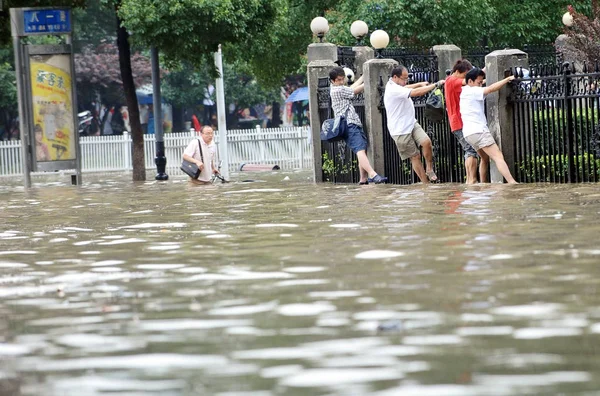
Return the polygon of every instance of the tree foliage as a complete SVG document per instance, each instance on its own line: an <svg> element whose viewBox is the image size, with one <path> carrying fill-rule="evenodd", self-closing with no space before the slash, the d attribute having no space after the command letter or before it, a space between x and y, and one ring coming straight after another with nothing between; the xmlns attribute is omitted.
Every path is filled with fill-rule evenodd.
<svg viewBox="0 0 600 396"><path fill-rule="evenodd" d="M197 63L210 59L220 44L237 44L241 48L252 43L252 37L266 32L277 14L278 7L282 5L284 0L161 0L122 0L118 10L119 15L124 25L132 34L132 39L138 44L148 47L154 46L158 48L168 61L186 61Z"/></svg>
<svg viewBox="0 0 600 396"><path fill-rule="evenodd" d="M573 16L573 25L571 29L566 29L566 33L569 38L569 45L566 45L563 50L566 51L567 58L575 59L586 62L589 64L598 64L595 62L600 62L600 7L597 0L592 2L592 12L590 17L576 10L573 6L569 6L568 11Z"/></svg>
<svg viewBox="0 0 600 396"><path fill-rule="evenodd" d="M231 104L235 110L247 107L252 107L258 104L269 103L279 100L279 94L277 89L266 88L258 83L252 72L251 66L246 62L239 60L230 62L224 58L223 74L225 91L225 105L228 110ZM184 63L176 70L171 70L165 77L161 86L163 97L169 102L177 106L188 108L201 104L209 84L214 84L214 78L208 71L213 64L205 64L201 67L193 67L188 63Z"/></svg>
<svg viewBox="0 0 600 396"><path fill-rule="evenodd" d="M106 103L114 104L124 102L121 72L119 68L119 58L117 46L113 43L103 43L94 48L88 47L84 48L81 53L75 54L75 66L77 81L78 96L85 101L90 101L95 99L96 93L100 95ZM149 58L141 54L136 52L131 57L133 76L136 86L140 86L151 82L151 63Z"/></svg>

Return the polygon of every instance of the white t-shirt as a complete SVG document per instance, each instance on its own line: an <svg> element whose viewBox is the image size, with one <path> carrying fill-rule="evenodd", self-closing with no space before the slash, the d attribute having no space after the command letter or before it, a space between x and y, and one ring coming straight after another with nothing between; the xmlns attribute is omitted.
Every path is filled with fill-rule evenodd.
<svg viewBox="0 0 600 396"><path fill-rule="evenodd" d="M216 145L213 140L209 145L204 142L202 138L198 138L191 141L188 145L183 153L195 159L203 162L204 167L199 176L197 180L209 182L210 181L213 173L213 169L212 165L216 158ZM203 157L204 155L204 161L202 161L202 157L200 154L198 142L201 142Z"/></svg>
<svg viewBox="0 0 600 396"><path fill-rule="evenodd" d="M415 117L415 109L414 104L410 96L412 89L401 86L397 84L390 79L386 85L384 97L384 104L387 115L387 125L391 136L397 136L411 134L417 121Z"/></svg>
<svg viewBox="0 0 600 396"><path fill-rule="evenodd" d="M463 86L460 98L460 111L463 124L463 136L468 136L479 133L489 132L486 119L484 105L484 88L480 87L473 87L466 85L468 86Z"/></svg>

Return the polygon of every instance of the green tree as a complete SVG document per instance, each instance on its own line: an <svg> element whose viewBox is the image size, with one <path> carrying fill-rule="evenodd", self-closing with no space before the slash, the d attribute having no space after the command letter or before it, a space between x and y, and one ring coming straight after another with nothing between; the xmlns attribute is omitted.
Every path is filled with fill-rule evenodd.
<svg viewBox="0 0 600 396"><path fill-rule="evenodd" d="M588 65L598 65L600 62L600 5L598 0L592 1L591 16L588 16L577 10L572 6L568 6L568 11L573 18L573 24L571 29L565 29L569 39L569 45L566 45L563 50L565 51L568 58L577 59L588 63Z"/></svg>
<svg viewBox="0 0 600 396"><path fill-rule="evenodd" d="M237 113L237 110L265 103L270 103L279 99L279 94L277 89L265 87L258 83L252 72L251 66L246 62L239 60L228 63L228 59L224 59L224 73L225 101L226 109L233 105L233 114ZM188 63L182 63L178 70L171 70L164 79L161 87L164 98L173 105L188 108L201 104L209 84L214 84L214 78L208 71L213 65L204 63L203 67L197 68L193 67ZM234 117L228 119L228 127L235 128L238 120Z"/></svg>
<svg viewBox="0 0 600 396"><path fill-rule="evenodd" d="M8 129L10 121L15 118L18 113L17 102L17 93L14 67L8 62L0 63L0 112L2 119L2 124Z"/></svg>

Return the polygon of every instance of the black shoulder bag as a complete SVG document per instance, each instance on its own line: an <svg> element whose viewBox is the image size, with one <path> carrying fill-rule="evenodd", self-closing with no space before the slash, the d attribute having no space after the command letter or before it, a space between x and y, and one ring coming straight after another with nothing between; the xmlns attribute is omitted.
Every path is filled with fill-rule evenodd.
<svg viewBox="0 0 600 396"><path fill-rule="evenodd" d="M183 160L180 169L189 176L193 179L198 179L199 175L200 175L201 171L196 163L185 160ZM201 144L199 139L196 139L198 142L199 149L202 162L204 164L203 150L202 149Z"/></svg>

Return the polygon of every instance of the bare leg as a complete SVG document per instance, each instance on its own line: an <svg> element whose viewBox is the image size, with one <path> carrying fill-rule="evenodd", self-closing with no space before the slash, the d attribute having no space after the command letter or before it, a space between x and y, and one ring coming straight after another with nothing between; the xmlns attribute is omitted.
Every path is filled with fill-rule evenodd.
<svg viewBox="0 0 600 396"><path fill-rule="evenodd" d="M488 182L489 160L489 156L482 150L478 151L481 159L479 166L479 170L480 182L482 183L486 183Z"/></svg>
<svg viewBox="0 0 600 396"><path fill-rule="evenodd" d="M514 178L513 178L501 152L496 144L486 147L480 149L485 152L495 163L499 171L509 184L517 184Z"/></svg>
<svg viewBox="0 0 600 396"><path fill-rule="evenodd" d="M360 182L363 183L368 181L368 174L366 170L359 164L360 178Z"/></svg>
<svg viewBox="0 0 600 396"><path fill-rule="evenodd" d="M426 172L434 171L433 166L433 161L432 144L430 139L428 139L423 142L421 146L424 158L425 158L426 164Z"/></svg>
<svg viewBox="0 0 600 396"><path fill-rule="evenodd" d="M466 179L466 183L469 184L475 184L477 181L476 175L477 169L477 159L476 157L468 156L466 160L465 159Z"/></svg>
<svg viewBox="0 0 600 396"><path fill-rule="evenodd" d="M366 154L366 150L361 150L356 153L357 158L359 163L359 168L361 172L361 181L363 181L363 172L367 173L368 177L373 177L377 174L372 167ZM365 180L366 182L366 177Z"/></svg>
<svg viewBox="0 0 600 396"><path fill-rule="evenodd" d="M421 181L425 184L429 183L429 179L428 179L424 169L421 161L420 154L418 154L410 158L412 163L413 169Z"/></svg>

